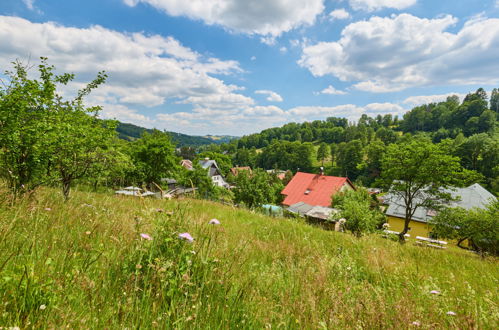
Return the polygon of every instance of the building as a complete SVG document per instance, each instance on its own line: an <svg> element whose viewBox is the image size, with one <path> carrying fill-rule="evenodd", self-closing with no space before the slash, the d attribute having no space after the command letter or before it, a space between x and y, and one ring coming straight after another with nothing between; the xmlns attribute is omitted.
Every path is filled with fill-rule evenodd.
<svg viewBox="0 0 499 330"><path fill-rule="evenodd" d="M252 171L251 167L247 166L244 166L242 167L237 166L232 168L231 167L230 171L233 176L237 176L241 171L249 171L250 175L252 172Z"/></svg>
<svg viewBox="0 0 499 330"><path fill-rule="evenodd" d="M225 180L215 160L210 160L209 158L205 158L205 159L199 161L200 166L203 168L208 170L208 175L212 180L213 184L222 187L228 188L230 186L229 185Z"/></svg>
<svg viewBox="0 0 499 330"><path fill-rule="evenodd" d="M183 167L188 170L193 170L193 166L192 161L187 159L183 159L180 164Z"/></svg>
<svg viewBox="0 0 499 330"><path fill-rule="evenodd" d="M460 200L448 202L448 207L461 207L465 209L478 208L485 208L491 202L496 200L496 197L489 192L480 185L476 183L468 187L449 189L448 191L453 199L458 198ZM388 194L384 199L388 207L386 213L389 226L392 231L400 232L404 229L405 215L405 206L402 197ZM436 215L436 210L420 207L416 209L409 225L409 234L413 237L419 236L424 237L430 237L432 227L430 223L432 218Z"/></svg>
<svg viewBox="0 0 499 330"><path fill-rule="evenodd" d="M294 204L301 202L313 206L331 207L332 197L336 193L348 190L356 189L347 177L340 177L328 176L321 174L314 174L301 172L297 172L281 193L285 197L282 204L289 207Z"/></svg>

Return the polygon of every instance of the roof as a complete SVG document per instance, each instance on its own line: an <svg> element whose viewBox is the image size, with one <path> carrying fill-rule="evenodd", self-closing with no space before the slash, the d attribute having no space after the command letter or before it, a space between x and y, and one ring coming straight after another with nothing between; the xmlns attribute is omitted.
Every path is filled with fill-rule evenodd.
<svg viewBox="0 0 499 330"><path fill-rule="evenodd" d="M329 207L331 204L331 197L337 192L346 184L350 185L353 189L354 186L347 177L338 177L300 172L298 171L281 193L286 196L282 204L289 206L299 202L303 202L313 206L324 206Z"/></svg>
<svg viewBox="0 0 499 330"><path fill-rule="evenodd" d="M230 169L231 173L235 176L237 176L240 170L241 171L250 171L248 172L252 173L252 171L251 167L247 166L242 166L244 167L234 167Z"/></svg>
<svg viewBox="0 0 499 330"><path fill-rule="evenodd" d="M189 170L193 170L193 166L192 161L187 159L183 159L181 162L181 166L182 166L187 169Z"/></svg>
<svg viewBox="0 0 499 330"><path fill-rule="evenodd" d="M461 198L457 201L452 201L448 203L447 207L461 207L465 209L478 208L485 208L491 201L495 201L496 197L489 192L480 185L476 183L464 188L460 188L446 189L445 191L449 193L454 198ZM405 218L405 206L401 197L390 194L385 197L385 200L389 205L385 215L402 218ZM411 220L423 222L428 222L436 213L434 210L422 207L418 207Z"/></svg>
<svg viewBox="0 0 499 330"><path fill-rule="evenodd" d="M310 205L306 203L302 202L298 202L288 207L287 210L294 213L311 217L325 220L329 219L330 215L338 210L329 207L317 206Z"/></svg>

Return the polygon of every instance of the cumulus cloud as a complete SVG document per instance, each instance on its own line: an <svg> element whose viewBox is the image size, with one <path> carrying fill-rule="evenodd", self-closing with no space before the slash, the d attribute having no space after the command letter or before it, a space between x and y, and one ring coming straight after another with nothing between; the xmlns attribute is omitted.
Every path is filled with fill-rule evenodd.
<svg viewBox="0 0 499 330"><path fill-rule="evenodd" d="M449 15L433 19L418 18L409 14L401 14L388 17L373 17L366 21L355 22L345 27L339 40L332 42L322 42L304 47L299 65L308 69L315 76L333 75L343 81L355 82L354 89L372 92L388 92L402 90L409 87L435 85L495 84L499 82L499 68L495 54L499 54L499 19L474 19L467 21L461 29L455 33L447 32L447 29L456 23L457 19Z"/></svg>
<svg viewBox="0 0 499 330"><path fill-rule="evenodd" d="M350 14L344 9L342 7L341 9L337 9L330 12L329 16L333 19L341 20L350 18Z"/></svg>
<svg viewBox="0 0 499 330"><path fill-rule="evenodd" d="M355 10L373 11L378 10L385 8L391 8L401 10L409 7L415 4L418 0L349 0L350 6Z"/></svg>
<svg viewBox="0 0 499 330"><path fill-rule="evenodd" d="M254 0L250 1L230 0L218 0L214 1L198 0L181 1L177 0L122 0L129 6L134 6L140 3L146 3L173 16L183 16L202 21L210 25L216 24L236 32L276 37L286 32L301 26L313 24L317 16L324 11L324 0ZM263 39L269 42L273 39Z"/></svg>
<svg viewBox="0 0 499 330"><path fill-rule="evenodd" d="M79 83L92 79L98 71L105 70L109 76L108 82L93 93L91 98L101 100L108 104L123 104L143 106L156 106L164 104L168 99L191 104L195 107L206 107L221 103L226 107L253 104L253 100L238 93L240 87L226 84L221 80L213 77L214 74L221 75L237 74L242 71L237 61L223 61L216 58L206 57L184 46L174 38L155 35L148 36L141 33L122 33L95 26L84 29L70 28L53 23L33 23L21 18L0 16L0 67L8 68L11 61L17 58L25 59L33 55L44 56L61 71L75 73Z"/></svg>
<svg viewBox="0 0 499 330"><path fill-rule="evenodd" d="M331 85L328 86L328 87L317 93L315 94L321 94L338 95L343 95L348 94L344 91L338 90Z"/></svg>
<svg viewBox="0 0 499 330"><path fill-rule="evenodd" d="M283 100L283 99L278 93L268 90L258 90L254 92L256 93L254 94L260 94L267 95L269 96L265 99L268 101L273 102L282 102Z"/></svg>

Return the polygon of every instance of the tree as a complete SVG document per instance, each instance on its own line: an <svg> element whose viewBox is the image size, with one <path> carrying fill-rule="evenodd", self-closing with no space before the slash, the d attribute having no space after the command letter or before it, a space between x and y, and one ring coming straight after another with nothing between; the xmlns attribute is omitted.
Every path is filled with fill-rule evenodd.
<svg viewBox="0 0 499 330"><path fill-rule="evenodd" d="M360 140L353 140L345 144L340 144L341 147L339 147L337 159L336 161L341 170L342 175L346 176L353 180L357 178L359 171L356 167L362 162L363 156L363 148L362 144Z"/></svg>
<svg viewBox="0 0 499 330"><path fill-rule="evenodd" d="M56 76L52 73L54 68L48 65L46 58L42 58L41 63L38 67L40 80L29 79L27 67L18 61L13 63L14 71L6 71L9 83L0 88L0 176L6 179L9 187L15 196L21 193L33 190L40 185L48 182L47 169L51 155L49 148L51 142L49 138L52 132L57 130L54 123L56 117L54 108L61 100L56 93L56 84L66 84L72 79L72 75L66 74Z"/></svg>
<svg viewBox="0 0 499 330"><path fill-rule="evenodd" d="M432 220L434 227L432 231L433 234L443 238L458 240L458 246L464 249L471 249L480 252L488 252L499 255L499 201L495 201L488 205L487 209L480 209L476 208L469 210L461 208L447 208L438 213ZM467 246L464 242L468 242Z"/></svg>
<svg viewBox="0 0 499 330"><path fill-rule="evenodd" d="M490 99L490 109L495 112L498 113L499 113L499 90L496 88L495 87L492 91Z"/></svg>
<svg viewBox="0 0 499 330"><path fill-rule="evenodd" d="M328 147L328 145L324 142L322 142L319 146L317 153L317 159L318 161L322 161L322 166L324 166L324 160L327 156L329 152Z"/></svg>
<svg viewBox="0 0 499 330"><path fill-rule="evenodd" d="M338 151L338 146L337 144L333 144L330 146L331 162L331 166L334 166L334 163L336 159Z"/></svg>
<svg viewBox="0 0 499 330"><path fill-rule="evenodd" d="M459 182L462 178L463 170L459 163L459 158L448 155L437 146L428 141L415 139L403 144L393 144L389 146L381 161L381 184L389 188L389 193L391 197L402 202L405 207L405 217L404 228L399 235L400 242L405 242L404 235L408 232L410 222L416 210L420 207L425 207L434 209L452 197L443 190Z"/></svg>
<svg viewBox="0 0 499 330"><path fill-rule="evenodd" d="M369 194L366 189L360 187L356 190L349 190L345 192L339 193L333 198L332 206L341 212L332 215L332 220L339 221L340 217L346 219L344 226L348 231L352 232L355 236L359 237L364 233L374 232L378 228L386 221L385 216L380 211L377 204Z"/></svg>
<svg viewBox="0 0 499 330"><path fill-rule="evenodd" d="M150 185L154 182L159 182L161 178L164 178L170 176L174 176L178 173L179 167L179 161L175 155L174 148L169 134L154 129L152 133L144 132L141 138L137 140L133 143L132 154L132 159L134 160L137 170L137 179L144 182L148 185Z"/></svg>
<svg viewBox="0 0 499 330"><path fill-rule="evenodd" d="M243 203L250 208L257 207L267 203L276 203L280 201L281 195L280 193L284 187L284 186L280 180L270 175L265 170L257 169L250 173L247 171L240 171L235 180L236 187L233 190L236 203Z"/></svg>
<svg viewBox="0 0 499 330"><path fill-rule="evenodd" d="M230 170L233 166L231 157L229 155L225 155L221 153L215 152L202 152L196 157L195 162L199 162L198 161L203 159L208 158L212 160L215 160L223 176L227 176L229 174Z"/></svg>

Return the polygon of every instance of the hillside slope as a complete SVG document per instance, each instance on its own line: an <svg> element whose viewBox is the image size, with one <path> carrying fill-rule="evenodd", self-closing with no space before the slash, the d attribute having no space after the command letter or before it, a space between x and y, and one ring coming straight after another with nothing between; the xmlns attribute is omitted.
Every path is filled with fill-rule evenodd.
<svg viewBox="0 0 499 330"><path fill-rule="evenodd" d="M225 143L229 142L235 138L231 136L213 136L209 135L205 136L196 136L188 135L180 133L172 132L168 132L171 136L173 141L177 147L190 146L200 146L212 144L218 144ZM146 131L150 133L153 130L127 123L122 123L120 122L117 127L118 136L122 139L131 141L141 137L142 133Z"/></svg>
<svg viewBox="0 0 499 330"><path fill-rule="evenodd" d="M175 201L143 200L116 197L110 194L78 193L65 205L58 191L46 189L13 207L1 206L0 214L0 327L97 328L261 328L265 327L302 328L409 328L419 324L425 328L493 328L499 321L498 291L499 269L497 259L484 259L457 249L437 251L389 241L374 235L358 239L348 234L329 232L291 219L273 218L207 201L187 199ZM178 233L189 232L195 239L191 242L179 240ZM221 225L208 225L210 218L219 218Z"/></svg>

